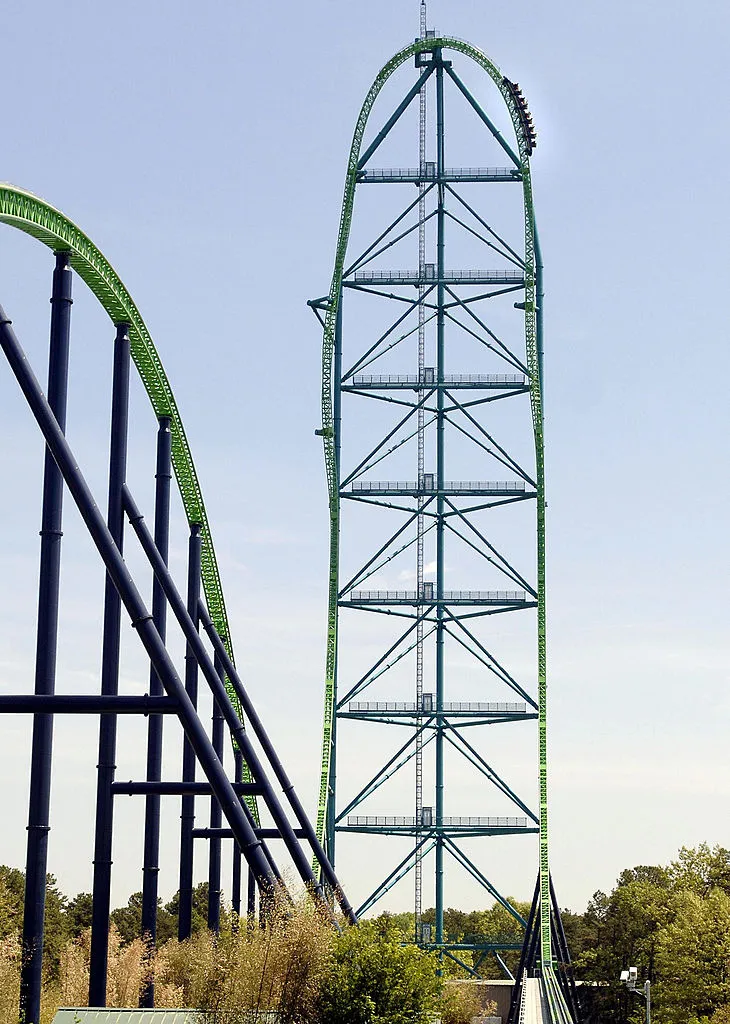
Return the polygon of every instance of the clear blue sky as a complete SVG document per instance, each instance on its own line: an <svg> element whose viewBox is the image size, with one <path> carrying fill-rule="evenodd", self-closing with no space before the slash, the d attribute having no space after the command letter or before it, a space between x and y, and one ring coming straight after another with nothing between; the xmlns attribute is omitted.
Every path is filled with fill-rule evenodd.
<svg viewBox="0 0 730 1024"><path fill-rule="evenodd" d="M547 283L546 330L553 871L562 902L577 909L629 864L666 862L682 843L729 842L726 806L730 791L727 666L727 332L726 319L727 9L719 2L499 5L458 0L431 0L430 24L482 47L525 90L540 136L532 167ZM305 301L328 290L348 144L362 99L381 63L417 33L418 2L240 4L41 2L5 4L3 77L6 97L0 177L37 192L67 213L96 241L122 276L151 328L179 401L208 502L242 668L308 806L314 805L319 756L326 575L326 502L318 426L320 335ZM7 371L0 367L4 540L0 546L0 685L6 693L30 688L41 448ZM50 865L67 893L89 888L96 737L92 723L60 723ZM79 288L72 373L78 406L69 429L98 487L102 481L111 330ZM70 513L65 574L68 637L59 661L59 686L94 688L101 576ZM37 244L4 228L0 234L0 297L42 377L49 260ZM29 722L1 722L0 767L5 801L0 862L23 865ZM139 809L120 804L115 883L118 900L139 887ZM168 808L165 843L172 870L161 880L165 895L175 889L176 808ZM139 395L133 454L149 461L149 419ZM343 860L344 881L359 889L370 868L354 851ZM503 863L508 891L527 898L532 881ZM130 655L124 678L129 690L144 681L144 662ZM119 755L119 778L138 773L140 756ZM454 901L471 905L481 897L455 883ZM409 888L389 905L410 906Z"/></svg>

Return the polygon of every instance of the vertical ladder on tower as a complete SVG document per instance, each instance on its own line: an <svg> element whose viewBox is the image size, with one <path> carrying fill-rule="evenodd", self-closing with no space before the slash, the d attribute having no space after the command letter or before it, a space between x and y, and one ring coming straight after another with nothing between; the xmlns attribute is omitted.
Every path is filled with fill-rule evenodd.
<svg viewBox="0 0 730 1024"><path fill-rule="evenodd" d="M423 749L422 716L418 714L415 756L415 821L421 822L423 815ZM424 281L425 275L426 242L425 231L427 181L422 178L419 184L419 199L418 208L419 280ZM420 616L416 628L416 708L419 713L423 705L423 687L424 623ZM416 941L422 941L422 857L417 854L414 870L414 916ZM417 592L422 594L424 579L424 531L425 519L422 511L425 499L422 495L418 500L417 539ZM418 381L422 380L425 363L425 310L424 299L426 287L424 283L419 285L418 330ZM419 490L422 486L425 465L425 412L422 404L417 411L417 478ZM425 170L426 156L426 134L427 96L425 82L420 91L419 128L419 167L422 174ZM420 38L425 40L427 11L425 0L421 0L420 11ZM417 834L415 840L417 846L421 837Z"/></svg>

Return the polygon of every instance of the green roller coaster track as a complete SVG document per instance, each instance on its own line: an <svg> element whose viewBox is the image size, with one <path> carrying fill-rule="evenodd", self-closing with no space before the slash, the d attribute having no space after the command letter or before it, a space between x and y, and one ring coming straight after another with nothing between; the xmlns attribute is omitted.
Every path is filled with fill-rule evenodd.
<svg viewBox="0 0 730 1024"><path fill-rule="evenodd" d="M147 326L125 286L104 255L82 231L64 215L42 199L25 190L3 182L0 186L0 221L39 240L55 252L68 252L71 265L88 286L114 323L128 324L132 356L156 416L170 419L172 458L175 476L188 522L200 524L202 541L201 570L203 590L211 618L232 659L233 654L228 620L218 566L200 485L180 414L169 382ZM235 691L226 680L229 695L240 716L241 710ZM258 824L259 820L255 796L245 798ZM248 767L244 764L244 782L252 782Z"/></svg>
<svg viewBox="0 0 730 1024"><path fill-rule="evenodd" d="M324 842L330 789L337 653L340 507L336 466L333 397L333 360L339 299L352 220L358 167L363 138L374 103L388 79L406 61L420 52L438 48L454 50L471 59L488 74L499 90L510 114L517 142L524 198L525 258L525 332L527 363L531 384L531 407L536 459L537 536L539 746L539 767L540 825L539 848L541 953L543 965L552 965L548 843L546 700L545 526L544 451L542 397L542 319L537 300L541 290L541 269L534 213L529 158L529 144L516 100L501 71L484 53L465 41L448 35L416 41L398 52L383 66L369 90L358 117L349 156L334 267L324 324L322 359L322 430L329 499L330 537L329 592L322 763L317 822L317 837Z"/></svg>

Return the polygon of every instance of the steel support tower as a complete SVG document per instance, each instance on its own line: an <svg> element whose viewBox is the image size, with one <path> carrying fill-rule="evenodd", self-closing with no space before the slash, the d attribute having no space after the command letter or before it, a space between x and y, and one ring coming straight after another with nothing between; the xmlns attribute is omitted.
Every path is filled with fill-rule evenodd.
<svg viewBox="0 0 730 1024"><path fill-rule="evenodd" d="M106 1006L109 927L115 804L121 796L145 797L144 824L139 834L142 857L142 934L154 944L157 920L161 797L181 799L178 926L181 940L191 934L194 839L208 841L209 928L218 932L222 883L221 841L233 840L230 894L233 911L240 914L243 860L248 868L248 897L242 913L255 914L257 888L263 917L277 892L286 897L286 887L270 842L280 839L298 877L325 914L333 914L314 870L337 895L344 919L354 923L355 917L235 665L223 591L206 508L182 419L158 352L137 306L105 256L75 224L45 201L18 187L0 183L0 222L36 238L54 253L47 393L43 391L5 310L0 306L0 370L14 376L45 443L34 693L0 694L0 715L33 715L20 1014L30 1024L40 1019L46 881L51 823L54 716L65 714L99 715L89 1005ZM112 377L107 500L95 500L79 462L66 437L73 278L83 281L110 320L109 335ZM66 491L75 504L105 572L100 682L98 693L58 693L56 683L62 588L63 499ZM127 482L130 379L136 367L151 405L148 413L148 469L155 469L154 526L150 530ZM121 783L115 779L117 755L124 752L117 730L119 714L146 718L146 778ZM168 566L171 493L174 478L183 510L188 557L186 594L182 595ZM139 642L147 662L146 693L120 694L120 653ZM163 716L167 716L166 736L176 721L183 734L182 777L163 780ZM138 544L144 568L133 571L125 559L127 547ZM185 643L169 650L166 643L167 618ZM202 720L200 702L205 696L213 711L210 735ZM206 827L195 827L196 802L206 797ZM139 1004L154 1007L154 985L149 982ZM152 583L150 607L141 594ZM138 737L127 753L144 749Z"/></svg>
<svg viewBox="0 0 730 1024"><path fill-rule="evenodd" d="M491 936L461 942L444 931L446 863L462 868L527 928L528 923L501 893L481 854L471 854L472 839L511 835L537 835L539 873L533 934L540 935L536 962L550 974L553 965L547 805L545 589L545 518L542 391L542 266L533 209L530 161L536 137L522 92L484 53L462 40L427 31L422 4L421 35L382 67L359 114L349 158L333 277L328 294L310 302L323 327L322 426L330 510L330 583L323 750L318 833L333 860L337 834L398 837L411 843L407 854L383 861L382 881L361 901L361 914L413 871L416 940L461 963L459 949L473 952L471 971L501 947ZM492 757L494 727L509 731L526 764L536 764L537 786L520 793ZM478 808L465 812L445 783L453 762L468 761L483 781ZM369 760L349 761L356 724L400 726L401 739L386 752L374 737L362 740ZM421 924L423 871L433 866L434 934ZM534 741L525 740L526 721L538 724ZM415 81L395 73L415 64ZM450 157L452 141L469 157ZM403 786L393 783L403 774L416 779ZM519 628L504 625L519 615ZM380 631L363 623L377 619Z"/></svg>

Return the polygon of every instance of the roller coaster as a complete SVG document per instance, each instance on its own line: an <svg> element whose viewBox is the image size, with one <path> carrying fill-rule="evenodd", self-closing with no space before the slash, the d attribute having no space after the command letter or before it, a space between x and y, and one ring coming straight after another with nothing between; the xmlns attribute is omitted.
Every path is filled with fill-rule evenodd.
<svg viewBox="0 0 730 1024"><path fill-rule="evenodd" d="M53 253L48 383L43 391L6 312L0 307L0 344L45 443L34 693L0 695L0 712L33 714L21 1004L27 1022L39 1019L55 714L99 715L89 1006L105 1007L115 797L142 796L145 801L142 932L155 941L160 863L160 798L180 797L179 938L191 935L194 840L204 839L208 848L209 928L219 928L222 840L234 840L230 900L236 913L265 913L268 897L286 887L271 842L280 840L301 882L338 927L355 921L412 871L417 942L479 977L490 957L507 973L498 939L447 935L444 930L446 857L468 873L525 928L509 1020L581 1020L548 860L542 262L534 214L530 160L537 139L522 91L482 52L465 41L426 30L424 6L420 36L383 66L362 105L349 156L333 275L328 294L309 302L323 327L321 427L329 498L330 562L321 781L316 823L311 823L235 665L232 639L211 530L188 440L162 361L136 304L104 255L72 221L39 197L13 185L0 184L0 222L35 238ZM112 383L106 516L102 513L66 435L73 275L84 282L111 322ZM56 693L64 491L72 497L106 572L99 693ZM538 878L528 919L510 904L468 843L514 835L538 837ZM537 812L494 766L467 729L520 729L534 721L538 767ZM155 497L151 529L128 484L130 372L133 363L149 400L155 436ZM348 728L398 727L409 735L354 795L341 796L337 776L349 753ZM335 875L335 839L362 849L386 838L397 862L354 911ZM446 85L475 119L466 134L480 155L491 146L506 166L446 165ZM115 778L119 714L146 717L146 778L124 783ZM479 814L447 813L446 749L470 763L481 779ZM147 694L120 695L121 621L125 611L150 665ZM168 566L173 477L188 526L186 586L181 589ZM494 260L491 270L458 270L447 263L447 224ZM410 813L355 814L385 783L414 769L413 780L393 791ZM178 722L184 736L179 779L163 780L163 718ZM411 61L417 74L380 128L370 125L376 102ZM339 622L346 609L379 623L365 646L378 652L365 671L354 663L362 642ZM419 156L407 166L373 167L372 158L392 144L398 157L415 137ZM531 621L534 666L528 667L526 642L498 624L517 612ZM423 872L434 855L434 929L423 917ZM131 572L125 539L138 543L147 575ZM184 639L184 660L178 665L168 638L168 617ZM454 698L466 675L452 648L478 668L480 676ZM214 711L210 736L200 717L201 679ZM476 571L479 588L454 587L447 577ZM196 828L196 799L210 801L209 826ZM470 89L447 54L479 73ZM413 270L382 269L382 258L410 258ZM401 524L382 541L380 519L395 515ZM495 793L510 813L480 813ZM504 427L516 435L497 441L495 422L505 408ZM385 228L371 235L387 190ZM154 985L147 985L139 1005L154 1008ZM395 471L389 480L369 475L383 463ZM486 82L501 105L479 100ZM358 699L370 687L381 689L379 701ZM497 466L502 479L480 477L482 468ZM350 437L343 399L355 409ZM458 541L472 558L466 563L449 543ZM417 108L418 132L408 134L407 123ZM516 554L505 555L499 537L507 538ZM372 758L380 759L384 744L372 743ZM433 767L433 800L424 778ZM404 185L417 193L402 206ZM151 605L141 596L152 578ZM447 477L447 456L460 477ZM496 518L518 512L515 525ZM533 508L530 532L522 509Z"/></svg>

